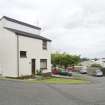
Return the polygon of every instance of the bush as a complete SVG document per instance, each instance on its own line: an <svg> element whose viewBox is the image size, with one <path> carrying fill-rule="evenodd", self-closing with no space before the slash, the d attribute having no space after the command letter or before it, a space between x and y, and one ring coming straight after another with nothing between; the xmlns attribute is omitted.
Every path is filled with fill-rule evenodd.
<svg viewBox="0 0 105 105"><path fill-rule="evenodd" d="M40 70L35 71L37 72L37 75L42 75L42 71Z"/></svg>
<svg viewBox="0 0 105 105"><path fill-rule="evenodd" d="M101 69L103 67L99 64L92 64L91 67L95 67Z"/></svg>

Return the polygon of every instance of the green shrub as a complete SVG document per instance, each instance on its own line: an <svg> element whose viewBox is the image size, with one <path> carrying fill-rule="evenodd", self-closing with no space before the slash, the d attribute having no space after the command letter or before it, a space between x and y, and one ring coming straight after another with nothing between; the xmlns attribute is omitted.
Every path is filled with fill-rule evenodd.
<svg viewBox="0 0 105 105"><path fill-rule="evenodd" d="M101 71L102 71L104 76L105 76L105 68L102 68Z"/></svg>
<svg viewBox="0 0 105 105"><path fill-rule="evenodd" d="M95 67L101 69L103 67L99 64L92 64L91 67Z"/></svg>
<svg viewBox="0 0 105 105"><path fill-rule="evenodd" d="M37 75L42 75L42 70L37 70L36 73L37 71Z"/></svg>

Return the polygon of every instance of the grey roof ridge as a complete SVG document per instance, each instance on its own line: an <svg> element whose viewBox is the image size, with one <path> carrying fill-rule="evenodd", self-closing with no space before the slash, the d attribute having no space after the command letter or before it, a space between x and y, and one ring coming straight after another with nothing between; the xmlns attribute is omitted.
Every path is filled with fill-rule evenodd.
<svg viewBox="0 0 105 105"><path fill-rule="evenodd" d="M10 21L20 24L33 28L39 30L41 30L41 28L27 23L14 19L6 16L3 16L0 20L2 20L4 18L8 20L9 21Z"/></svg>
<svg viewBox="0 0 105 105"><path fill-rule="evenodd" d="M17 35L26 36L24 37L29 37L33 38L38 39L49 41L51 41L51 40L42 36L35 34L26 32L19 30L11 28L5 27L4 28L16 33Z"/></svg>

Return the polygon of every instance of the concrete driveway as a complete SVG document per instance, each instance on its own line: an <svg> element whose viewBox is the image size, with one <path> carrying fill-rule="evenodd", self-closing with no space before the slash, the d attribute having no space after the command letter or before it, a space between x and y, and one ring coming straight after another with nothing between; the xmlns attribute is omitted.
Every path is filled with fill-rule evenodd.
<svg viewBox="0 0 105 105"><path fill-rule="evenodd" d="M105 105L105 77L99 78L95 77L91 77L89 78L96 82L91 84L73 85L63 85L45 84L36 84L19 81L7 80L0 80L0 105Z"/></svg>

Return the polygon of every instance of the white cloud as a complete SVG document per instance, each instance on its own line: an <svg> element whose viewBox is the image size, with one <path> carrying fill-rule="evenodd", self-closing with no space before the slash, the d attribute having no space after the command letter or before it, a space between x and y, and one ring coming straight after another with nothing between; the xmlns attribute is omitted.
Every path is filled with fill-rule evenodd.
<svg viewBox="0 0 105 105"><path fill-rule="evenodd" d="M6 15L35 25L39 24L43 29L42 34L52 39L53 40L52 45L53 50L67 51L68 52L76 54L81 54L82 56L93 57L105 57L104 49L105 43L104 45L105 39L105 0L57 0L0 0L0 16Z"/></svg>

